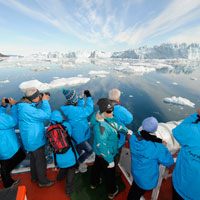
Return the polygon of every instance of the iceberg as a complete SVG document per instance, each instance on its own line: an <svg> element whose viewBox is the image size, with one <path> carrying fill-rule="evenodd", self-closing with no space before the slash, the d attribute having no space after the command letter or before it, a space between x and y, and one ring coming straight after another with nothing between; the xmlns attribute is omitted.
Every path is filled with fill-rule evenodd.
<svg viewBox="0 0 200 200"><path fill-rule="evenodd" d="M171 98L169 97L164 98L164 100L162 100L166 103L168 103L172 104L186 106L193 107L196 105L194 103L189 100L185 98L181 97L172 96Z"/></svg>
<svg viewBox="0 0 200 200"><path fill-rule="evenodd" d="M23 91L24 91L28 88L32 87L36 87L39 91L48 90L54 88L68 85L69 86L73 85L73 86L77 85L84 84L90 81L90 78L78 77L71 77L69 78L60 78L53 80L49 83L45 83L41 82L38 80L32 80L24 82L22 82L19 86L19 88Z"/></svg>

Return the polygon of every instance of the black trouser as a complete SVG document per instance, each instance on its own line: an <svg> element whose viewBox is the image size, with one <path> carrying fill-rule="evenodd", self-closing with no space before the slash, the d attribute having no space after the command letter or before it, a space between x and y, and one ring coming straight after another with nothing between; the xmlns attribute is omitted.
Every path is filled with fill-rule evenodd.
<svg viewBox="0 0 200 200"><path fill-rule="evenodd" d="M31 174L32 180L39 180L37 181L41 184L46 184L50 181L46 178L46 166L45 150L45 146L43 146L32 152L30 152L30 164Z"/></svg>
<svg viewBox="0 0 200 200"><path fill-rule="evenodd" d="M103 172L105 176L106 180L106 186L107 192L112 194L113 193L116 191L115 171L115 167L111 168L107 168L108 164L107 160L106 162L102 157L96 155L94 164L92 168L91 179L91 185L92 185L96 186L100 181L100 176L101 172Z"/></svg>
<svg viewBox="0 0 200 200"><path fill-rule="evenodd" d="M116 166L118 166L118 162L119 163L122 150L123 147L121 147L118 149L118 153L115 157L115 162Z"/></svg>
<svg viewBox="0 0 200 200"><path fill-rule="evenodd" d="M66 168L60 168L60 170L57 176L57 180L61 180L65 178L66 178L66 183L65 190L67 194L69 194L75 190L75 175L76 165L74 165L74 166Z"/></svg>
<svg viewBox="0 0 200 200"><path fill-rule="evenodd" d="M11 176L10 174L13 169L26 157L26 155L22 149L20 147L19 149L10 159L4 160L0 160L1 168L1 175L3 183L5 188L10 187L14 182L14 181Z"/></svg>
<svg viewBox="0 0 200 200"><path fill-rule="evenodd" d="M127 200L140 200L140 197L147 191L143 189L138 186L135 182L134 180L128 194Z"/></svg>
<svg viewBox="0 0 200 200"><path fill-rule="evenodd" d="M177 192L174 187L173 185L173 200L184 200Z"/></svg>

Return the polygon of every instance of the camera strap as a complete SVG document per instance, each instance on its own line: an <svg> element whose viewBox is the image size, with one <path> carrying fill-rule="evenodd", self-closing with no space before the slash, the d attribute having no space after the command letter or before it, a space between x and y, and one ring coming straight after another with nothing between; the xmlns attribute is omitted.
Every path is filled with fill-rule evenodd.
<svg viewBox="0 0 200 200"><path fill-rule="evenodd" d="M105 122L106 122L117 132L118 138L120 138L120 134L118 130L106 119L104 117Z"/></svg>

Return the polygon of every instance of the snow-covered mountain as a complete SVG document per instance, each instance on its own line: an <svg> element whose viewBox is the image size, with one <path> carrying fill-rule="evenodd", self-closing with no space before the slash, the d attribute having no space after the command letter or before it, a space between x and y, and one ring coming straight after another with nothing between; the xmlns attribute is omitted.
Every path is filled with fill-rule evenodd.
<svg viewBox="0 0 200 200"><path fill-rule="evenodd" d="M195 43L189 44L189 45L185 43L179 44L173 44L167 43L165 44L161 44L160 46L148 47L144 46L144 47L137 48L119 52L112 52L94 51L91 52L87 51L82 51L84 52L78 51L58 52L53 52L43 53L33 54L32 56L36 58L83 58L98 59L113 58L117 58L138 59L183 59L200 60L200 44Z"/></svg>

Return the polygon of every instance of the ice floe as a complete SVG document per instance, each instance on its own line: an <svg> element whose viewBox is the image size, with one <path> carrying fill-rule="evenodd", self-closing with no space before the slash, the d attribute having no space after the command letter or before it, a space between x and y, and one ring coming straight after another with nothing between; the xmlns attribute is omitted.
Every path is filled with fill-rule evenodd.
<svg viewBox="0 0 200 200"><path fill-rule="evenodd" d="M32 87L36 87L38 89L42 91L43 90L48 90L54 88L63 86L68 85L77 85L84 84L90 81L90 78L78 77L72 77L68 78L61 78L53 80L49 83L40 82L39 80L32 80L24 82L22 82L19 86L20 89L24 91L25 90L28 88Z"/></svg>
<svg viewBox="0 0 200 200"><path fill-rule="evenodd" d="M48 67L39 67L35 68L30 69L37 72L40 71L45 71L51 69Z"/></svg>
<svg viewBox="0 0 200 200"><path fill-rule="evenodd" d="M191 77L190 80L199 80L195 77Z"/></svg>
<svg viewBox="0 0 200 200"><path fill-rule="evenodd" d="M0 81L0 83L9 83L11 81L7 80L3 80L5 81Z"/></svg>
<svg viewBox="0 0 200 200"><path fill-rule="evenodd" d="M105 75L110 73L107 71L89 71L89 73L87 74L94 75Z"/></svg>
<svg viewBox="0 0 200 200"><path fill-rule="evenodd" d="M173 97L168 97L164 98L163 102L164 101L166 103L174 104L177 105L181 105L186 106L193 107L196 105L194 103L189 100L185 98L181 97L171 96Z"/></svg>
<svg viewBox="0 0 200 200"><path fill-rule="evenodd" d="M171 83L174 85L178 85L179 84L175 82Z"/></svg>

